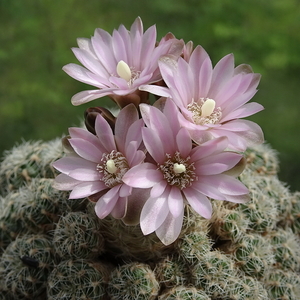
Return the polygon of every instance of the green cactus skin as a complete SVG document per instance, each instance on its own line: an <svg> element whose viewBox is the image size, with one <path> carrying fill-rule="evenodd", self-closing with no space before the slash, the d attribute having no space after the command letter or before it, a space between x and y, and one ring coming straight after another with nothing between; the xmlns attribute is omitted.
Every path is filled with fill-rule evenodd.
<svg viewBox="0 0 300 300"><path fill-rule="evenodd" d="M183 261L176 255L172 256L168 256L161 261L156 264L154 271L156 275L157 280L159 281L164 288L171 288L175 286L182 286L187 285L190 281L190 275L186 266L186 265L185 261Z"/></svg>
<svg viewBox="0 0 300 300"><path fill-rule="evenodd" d="M277 152L273 149L267 144L266 143L253 147L248 148L245 152L245 156L247 164L247 168L253 171L258 174L263 175L275 175L278 173L279 169L279 165L278 156Z"/></svg>
<svg viewBox="0 0 300 300"><path fill-rule="evenodd" d="M240 215L242 215L243 219L249 220L249 229L258 233L264 234L271 231L275 228L278 217L278 211L277 207L276 198L272 194L272 190L273 176L271 177L260 176L246 171L241 176L243 182L248 188L250 192L251 199L248 203L240 204L237 210Z"/></svg>
<svg viewBox="0 0 300 300"><path fill-rule="evenodd" d="M18 299L36 299L45 293L48 275L53 268L56 262L54 251L51 243L49 239L42 235L31 235L18 238L7 247L2 255L0 263L0 290L8 292Z"/></svg>
<svg viewBox="0 0 300 300"><path fill-rule="evenodd" d="M243 238L236 246L233 255L238 265L247 275L252 276L259 278L263 277L272 265L275 262L271 243L266 239L262 236L258 234L246 234Z"/></svg>
<svg viewBox="0 0 300 300"><path fill-rule="evenodd" d="M71 300L75 299L90 300L107 300L106 290L106 286L109 274L109 266L103 263L97 262L93 262L81 259L79 260L69 260L63 261L55 267L49 276L47 287L47 300Z"/></svg>
<svg viewBox="0 0 300 300"><path fill-rule="evenodd" d="M285 230L279 229L270 236L270 240L274 250L274 255L276 263L276 267L283 270L300 271L300 241L298 236L294 234L292 230L289 228Z"/></svg>
<svg viewBox="0 0 300 300"><path fill-rule="evenodd" d="M20 207L20 198L18 192L12 192L4 197L0 197L0 253L2 253L5 248L14 240L15 240L17 236L23 233L26 233L28 229L26 228L22 219L20 215L20 210L17 208Z"/></svg>
<svg viewBox="0 0 300 300"><path fill-rule="evenodd" d="M111 300L134 300L138 299L141 300L154 300L158 296L159 290L159 284L156 279L155 274L152 270L149 265L140 263L135 263L135 262L120 266L111 272L110 279L108 285L108 293Z"/></svg>
<svg viewBox="0 0 300 300"><path fill-rule="evenodd" d="M80 258L85 259L90 259L97 258L104 250L104 239L100 232L100 225L97 218L83 212L69 212L69 213L61 217L54 232L53 242L56 252L61 258L65 260L69 258L78 259Z"/></svg>
<svg viewBox="0 0 300 300"><path fill-rule="evenodd" d="M229 255L226 255L216 250L208 253L204 256L198 262L192 269L192 275L193 283L196 288L203 289L210 297L215 298L226 295L231 288L228 284L231 278L236 277L237 270L235 267L234 262Z"/></svg>
<svg viewBox="0 0 300 300"><path fill-rule="evenodd" d="M197 289L193 287L179 286L177 286L173 288L164 292L163 294L158 297L158 300L211 300L211 299L204 291Z"/></svg>
<svg viewBox="0 0 300 300"><path fill-rule="evenodd" d="M300 300L300 275L290 271L286 272L280 269L275 269L270 271L264 279L265 286L268 292L269 298L273 300Z"/></svg>
<svg viewBox="0 0 300 300"><path fill-rule="evenodd" d="M241 275L237 278L232 278L230 284L231 288L230 290L228 299L233 300L237 300L241 299L248 300L269 300L268 294L266 289L265 289L261 283L252 277L247 276L243 276L243 274L239 274Z"/></svg>
<svg viewBox="0 0 300 300"><path fill-rule="evenodd" d="M30 182L32 178L43 177L50 178L54 178L56 173L51 165L51 163L63 155L63 151L60 139L56 139L49 142L36 141L34 142L24 142L8 151L4 152L4 157L0 164L0 194L4 195L13 190L17 189L27 182Z"/></svg>
<svg viewBox="0 0 300 300"><path fill-rule="evenodd" d="M178 244L177 246L177 250L181 258L182 257L189 265L193 265L196 263L211 250L212 244L212 242L209 237L207 232L206 231L196 230L198 231L193 231L187 234L180 239Z"/></svg>

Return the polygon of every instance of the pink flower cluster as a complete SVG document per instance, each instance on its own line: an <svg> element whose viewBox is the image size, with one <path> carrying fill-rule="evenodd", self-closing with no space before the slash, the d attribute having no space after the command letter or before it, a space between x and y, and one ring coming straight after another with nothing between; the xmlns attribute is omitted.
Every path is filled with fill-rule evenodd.
<svg viewBox="0 0 300 300"><path fill-rule="evenodd" d="M248 65L234 66L234 59L232 55L225 56L213 67L209 56L201 46L193 48L191 42L186 44L169 33L157 44L155 25L144 32L141 19L137 18L129 31L122 25L112 35L98 28L91 39L78 39L79 47L72 50L84 67L73 64L65 65L64 70L73 78L96 87L97 89L78 93L72 99L73 104L78 105L107 95L119 105L120 111L116 118L109 116L98 108L85 121L89 123L88 130L80 128L70 128L67 143L69 150L66 155L53 164L56 169L62 173L55 178L55 188L62 190L71 190L70 199L74 199L87 197L96 202L95 211L99 218L104 218L109 214L129 225L140 224L142 231L145 235L154 232L165 245L173 243L179 236L182 225L185 205L189 205L204 218L210 218L212 214L211 199L242 203L249 199L248 190L237 178L240 163L243 158L243 153L249 145L263 142L263 134L259 126L253 122L240 119L252 115L264 108L255 102L247 103L255 95L260 76L254 73ZM150 93L160 97L152 106L149 101Z"/></svg>

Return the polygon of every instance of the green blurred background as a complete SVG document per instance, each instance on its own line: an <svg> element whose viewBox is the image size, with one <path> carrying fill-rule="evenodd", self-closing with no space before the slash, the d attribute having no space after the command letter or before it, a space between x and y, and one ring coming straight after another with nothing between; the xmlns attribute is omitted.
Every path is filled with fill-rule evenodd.
<svg viewBox="0 0 300 300"><path fill-rule="evenodd" d="M279 153L281 164L280 179L288 183L292 190L300 190L300 182L299 133L300 123L298 95L300 91L300 0L116 0L0 0L0 152L23 140L49 140L67 133L67 127L79 125L85 109L90 106L113 105L108 99L101 99L80 107L71 106L70 99L72 95L89 87L70 78L61 70L62 66L71 62L77 62L69 48L76 46L76 37L92 37L95 27L100 27L110 32L122 23L129 28L136 16L141 16L145 29L156 23L159 38L171 31L178 38L182 38L186 41L193 40L195 45L201 44L211 56L214 64L223 56L234 52L236 64L245 63L250 64L256 72L263 74L259 90L254 100L265 106L265 110L250 119L256 121L264 130L266 139Z"/></svg>

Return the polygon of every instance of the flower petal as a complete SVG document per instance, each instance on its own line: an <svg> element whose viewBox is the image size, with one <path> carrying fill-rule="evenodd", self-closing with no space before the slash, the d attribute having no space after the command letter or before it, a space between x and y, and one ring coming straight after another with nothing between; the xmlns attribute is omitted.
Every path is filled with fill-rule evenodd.
<svg viewBox="0 0 300 300"><path fill-rule="evenodd" d="M70 199L78 199L87 197L105 189L107 189L107 186L101 181L94 181L90 182L82 182L78 184L75 186L70 194Z"/></svg>
<svg viewBox="0 0 300 300"><path fill-rule="evenodd" d="M148 163L144 163L139 165L138 165L128 170L125 174L122 179L123 182L128 185L137 188L149 188L153 186L157 183L164 179L162 174L157 168L154 164Z"/></svg>
<svg viewBox="0 0 300 300"><path fill-rule="evenodd" d="M191 206L196 212L202 216L207 219L210 219L212 214L212 207L211 203L206 196L201 193L198 191L192 188L188 188L183 191L183 192L187 200Z"/></svg>
<svg viewBox="0 0 300 300"><path fill-rule="evenodd" d="M150 234L151 233L158 229L165 220L169 212L167 199L168 195L165 191L160 197L156 198L149 198L145 204L142 210L141 214L140 223L141 229L144 235Z"/></svg>
<svg viewBox="0 0 300 300"><path fill-rule="evenodd" d="M179 236L182 228L183 218L184 213L182 209L182 213L176 218L170 213L168 215L162 225L156 230L156 234L160 240L161 240L164 245L169 245L173 243Z"/></svg>
<svg viewBox="0 0 300 300"><path fill-rule="evenodd" d="M180 190L176 187L172 186L170 190L170 192L168 196L168 204L170 212L173 216L175 218L176 218L182 213L184 206L183 202L183 198Z"/></svg>

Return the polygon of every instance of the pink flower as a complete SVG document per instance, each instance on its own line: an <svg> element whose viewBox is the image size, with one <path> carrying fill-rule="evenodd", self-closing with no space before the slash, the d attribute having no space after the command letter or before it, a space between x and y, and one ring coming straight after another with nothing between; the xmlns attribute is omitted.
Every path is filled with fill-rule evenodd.
<svg viewBox="0 0 300 300"><path fill-rule="evenodd" d="M75 79L82 82L96 87L98 89L80 92L72 97L72 102L75 105L79 105L107 95L115 95L115 97L130 94L138 90L139 86L145 84L149 84L161 80L161 77L158 66L158 60L162 55L171 54L177 57L182 53L183 43L175 39L163 39L156 47L156 27L152 25L144 34L142 20L137 17L129 32L122 24L118 29L113 32L112 36L107 32L101 29L96 29L94 35L91 39L83 38L78 39L78 44L79 48L72 49L76 57L84 67L74 64L68 64L62 68L69 75Z"/></svg>
<svg viewBox="0 0 300 300"><path fill-rule="evenodd" d="M126 172L143 161L145 157L144 151L139 150L142 140L141 133L141 129L144 125L143 119L139 119L137 110L133 104L131 104L122 109L117 118L115 126L115 136L107 122L100 114L96 117L95 126L96 136L83 128L69 128L70 135L69 142L73 150L64 157L54 162L53 166L62 173L56 177L54 186L60 190L73 190L70 194L70 199L77 199L86 197L90 197L97 200L95 208L96 213L99 218L103 218L110 214L116 218L124 218L130 201L135 199L134 190L123 182L122 178Z"/></svg>
<svg viewBox="0 0 300 300"><path fill-rule="evenodd" d="M164 80L168 88L151 85L141 87L140 89L146 91L162 96L171 98L179 108L181 112L179 116L180 124L187 128L192 138L195 142L200 144L210 139L225 136L227 137L229 142L228 147L234 150L243 151L250 145L263 142L263 133L260 127L256 123L246 120L240 119L254 114L263 109L261 105L255 102L247 103L256 93L258 84L260 79L260 75L253 73L249 65L240 65L234 68L234 58L232 54L226 56L220 60L214 68L209 56L201 46L197 46L191 54L186 50L186 60L180 57L177 61L169 56L161 57L159 64L160 70Z"/></svg>
<svg viewBox="0 0 300 300"><path fill-rule="evenodd" d="M163 112L155 107L144 104L140 105L141 113L147 127L142 129L143 140L146 148L152 158L152 162L147 162L137 165L126 172L122 180L129 186L137 188L151 189L149 198L143 207L140 220L141 229L145 235L155 231L162 242L167 245L175 241L181 232L184 210L184 206L186 202L198 213L205 218L210 218L212 213L212 206L209 197L219 200L225 200L238 203L248 201L248 189L236 178L222 173L233 168L241 159L242 155L232 152L224 152L228 145L227 137L213 139L193 148L192 140L186 128L181 127L175 116L179 113L177 108L171 100L167 100Z"/></svg>

